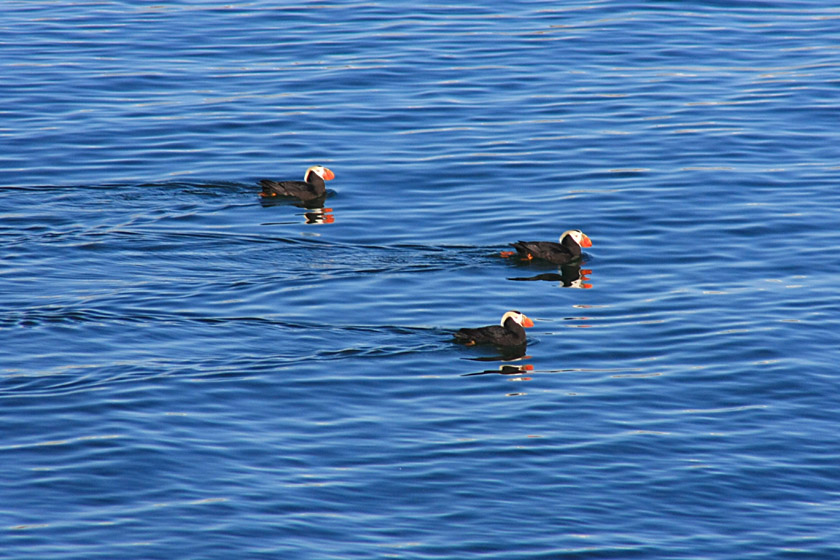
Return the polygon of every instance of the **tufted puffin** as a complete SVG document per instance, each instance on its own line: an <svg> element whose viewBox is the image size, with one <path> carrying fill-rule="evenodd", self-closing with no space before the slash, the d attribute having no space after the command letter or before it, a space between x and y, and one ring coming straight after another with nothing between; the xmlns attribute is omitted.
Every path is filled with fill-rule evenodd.
<svg viewBox="0 0 840 560"><path fill-rule="evenodd" d="M580 230L568 230L561 235L559 243L542 241L535 241L529 242L519 241L512 244L516 251L503 251L500 256L509 257L515 255L522 259L530 260L536 258L558 264L565 264L580 258L582 247L588 248L592 246L591 239Z"/></svg>
<svg viewBox="0 0 840 560"><path fill-rule="evenodd" d="M485 344L490 344L502 347L520 347L524 350L526 343L526 335L524 327L533 327L534 323L531 319L518 311L509 311L503 315L500 325L494 325L476 328L463 328L454 333L455 341L468 345Z"/></svg>
<svg viewBox="0 0 840 560"><path fill-rule="evenodd" d="M325 181L332 180L335 176L331 170L323 166L318 165L307 168L305 175L304 181L285 181L279 182L271 180L265 179L258 181L262 187L261 197L274 197L279 196L295 198L306 202L325 197L326 193Z"/></svg>

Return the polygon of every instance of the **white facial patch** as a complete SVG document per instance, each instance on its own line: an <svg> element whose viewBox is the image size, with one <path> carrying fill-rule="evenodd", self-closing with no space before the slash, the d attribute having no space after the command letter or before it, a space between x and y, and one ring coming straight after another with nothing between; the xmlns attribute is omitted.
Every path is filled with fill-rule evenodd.
<svg viewBox="0 0 840 560"><path fill-rule="evenodd" d="M306 170L304 181L308 180L310 172L314 173L323 179L324 169L322 166L312 166Z"/></svg>
<svg viewBox="0 0 840 560"><path fill-rule="evenodd" d="M578 230L568 230L562 234L560 238L561 244L563 240L568 234L579 246L582 240L582 231Z"/></svg>
<svg viewBox="0 0 840 560"><path fill-rule="evenodd" d="M516 311L510 311L505 313L502 318L500 323L503 327L508 318L513 318L515 322L521 325L523 320L522 318L522 314Z"/></svg>

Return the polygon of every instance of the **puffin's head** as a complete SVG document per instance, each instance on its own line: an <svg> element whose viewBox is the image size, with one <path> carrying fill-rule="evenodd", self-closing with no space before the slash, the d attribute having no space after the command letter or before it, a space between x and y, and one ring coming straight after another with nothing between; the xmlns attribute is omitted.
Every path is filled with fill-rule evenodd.
<svg viewBox="0 0 840 560"><path fill-rule="evenodd" d="M522 313L518 311L507 311L503 316L500 324L503 326L508 319L513 319L516 323L525 328L531 327L535 326L534 325L533 321Z"/></svg>
<svg viewBox="0 0 840 560"><path fill-rule="evenodd" d="M580 230L574 229L576 230L569 230L563 233L560 238L560 244L568 236L576 243L581 247L588 248L592 246L592 242L590 238Z"/></svg>
<svg viewBox="0 0 840 560"><path fill-rule="evenodd" d="M334 179L335 175L331 170L323 166L318 165L309 167L306 171L304 181L309 182L310 178L310 173L313 173L325 181Z"/></svg>

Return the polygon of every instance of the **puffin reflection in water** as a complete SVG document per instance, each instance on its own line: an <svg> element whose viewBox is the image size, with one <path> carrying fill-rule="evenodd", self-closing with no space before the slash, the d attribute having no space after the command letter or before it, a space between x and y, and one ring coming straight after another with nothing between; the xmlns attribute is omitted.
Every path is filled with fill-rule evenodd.
<svg viewBox="0 0 840 560"><path fill-rule="evenodd" d="M579 262L572 264L560 265L556 273L545 272L529 277L512 277L507 279L514 281L546 281L559 283L561 287L568 288L573 288L588 289L592 288L589 276L593 271L590 269L581 269Z"/></svg>
<svg viewBox="0 0 840 560"><path fill-rule="evenodd" d="M507 355L519 357L524 355L527 343L527 337L524 329L534 325L532 320L519 311L508 311L503 315L499 325L494 325L475 328L462 328L454 333L454 341L470 346L477 345L493 345L500 349Z"/></svg>
<svg viewBox="0 0 840 560"><path fill-rule="evenodd" d="M518 241L512 245L516 251L503 251L499 254L503 257L517 256L520 260L529 261L537 259L561 265L576 261L581 258L582 248L588 248L592 246L592 240L578 228L563 233L558 242L538 241Z"/></svg>
<svg viewBox="0 0 840 560"><path fill-rule="evenodd" d="M332 213L332 208L316 208L308 210L304 215L307 224L329 224L334 223L335 219L334 215Z"/></svg>
<svg viewBox="0 0 840 560"><path fill-rule="evenodd" d="M519 381L530 381L531 377L527 375L534 370L533 364L524 364L518 365L508 364L504 364L495 369L488 369L481 371L463 374L461 376L473 376L497 374L505 376L512 376L511 379ZM526 377L521 375L526 374Z"/></svg>

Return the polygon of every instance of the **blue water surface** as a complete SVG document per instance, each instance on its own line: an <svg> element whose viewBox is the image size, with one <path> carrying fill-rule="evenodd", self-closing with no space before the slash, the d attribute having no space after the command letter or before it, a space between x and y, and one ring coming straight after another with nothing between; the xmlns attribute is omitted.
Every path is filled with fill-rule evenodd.
<svg viewBox="0 0 840 560"><path fill-rule="evenodd" d="M769 559L840 557L840 259L840 9L821 2L551 2L427 4L412 2L59 2L5 1L0 29L0 468L0 557L14 559L440 558ZM468 348L450 342L456 328L495 324L511 308L534 319L526 356L505 359L494 348ZM513 240L555 239L578 227L594 240L577 268L499 258ZM259 198L259 178L298 179L316 162L336 172L325 204L311 208Z"/></svg>

